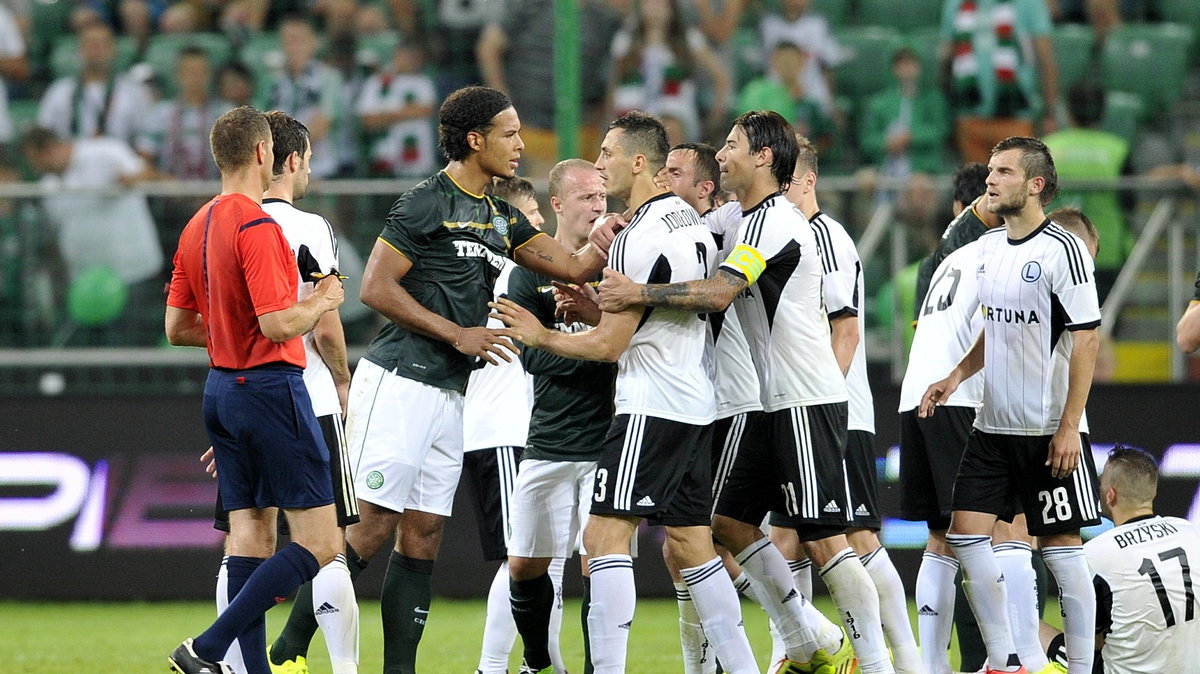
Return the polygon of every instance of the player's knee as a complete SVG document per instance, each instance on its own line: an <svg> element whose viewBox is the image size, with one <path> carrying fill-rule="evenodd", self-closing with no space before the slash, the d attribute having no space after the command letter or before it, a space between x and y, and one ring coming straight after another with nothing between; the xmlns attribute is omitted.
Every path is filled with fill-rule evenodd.
<svg viewBox="0 0 1200 674"><path fill-rule="evenodd" d="M512 580L520 582L534 579L546 574L548 572L551 560L542 558L509 557L509 572Z"/></svg>

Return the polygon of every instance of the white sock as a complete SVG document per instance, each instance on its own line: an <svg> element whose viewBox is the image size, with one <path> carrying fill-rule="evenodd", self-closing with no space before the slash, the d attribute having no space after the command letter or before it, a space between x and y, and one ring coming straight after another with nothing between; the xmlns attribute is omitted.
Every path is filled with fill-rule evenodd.
<svg viewBox="0 0 1200 674"><path fill-rule="evenodd" d="M796 589L786 561L776 547L765 536L744 549L734 558L745 573L753 579L754 583L763 587L767 601L763 606L774 624L784 644L787 658L798 663L809 662L818 647L814 631L807 622L801 608L807 601Z"/></svg>
<svg viewBox="0 0 1200 674"><path fill-rule="evenodd" d="M998 671L1016 671L1018 659L1009 625L1007 605L1007 584L992 552L990 536L954 534L947 533L946 539L959 561L963 575L962 585L978 624L987 651L989 666Z"/></svg>
<svg viewBox="0 0 1200 674"><path fill-rule="evenodd" d="M864 557L861 562L873 581L878 596L883 630L890 649L895 668L898 673L921 674L924 669L916 644L908 614L907 601L903 583L885 548L881 547Z"/></svg>
<svg viewBox="0 0 1200 674"><path fill-rule="evenodd" d="M952 631L955 600L955 579L959 566L956 559L927 551L923 555L916 582L915 601L918 607L918 630L920 637L920 650L926 671L930 674L952 674L949 659L949 647Z"/></svg>
<svg viewBox="0 0 1200 674"><path fill-rule="evenodd" d="M228 588L228 573L227 564L228 556L223 556L219 569L216 587L216 601L217 615L222 614L229 605ZM246 674L246 669L238 640L235 639L231 644L223 660L235 674Z"/></svg>
<svg viewBox="0 0 1200 674"><path fill-rule="evenodd" d="M873 674L877 672L893 672L881 625L878 596L870 577L851 548L846 548L833 556L819 571L838 608L857 657L861 671L865 674Z"/></svg>
<svg viewBox="0 0 1200 674"><path fill-rule="evenodd" d="M1043 548L1042 556L1060 588L1059 596L1064 626L1064 644L1067 650L1069 674L1079 674L1092 671L1094 655L1094 631L1096 608L1095 590L1091 573L1081 546L1058 546Z"/></svg>
<svg viewBox="0 0 1200 674"><path fill-rule="evenodd" d="M719 556L702 565L679 570L689 589L706 637L725 671L729 674L760 674L744 630L738 596ZM595 578L593 574L593 593L595 593Z"/></svg>
<svg viewBox="0 0 1200 674"><path fill-rule="evenodd" d="M787 560L787 563L792 573L795 586L810 602L813 597L812 561L808 558L797 560Z"/></svg>
<svg viewBox="0 0 1200 674"><path fill-rule="evenodd" d="M562 656L560 644L560 636L563 619L563 577L566 559L562 558L556 558L551 561L548 572L554 587L555 597L550 618L548 638L548 648L554 670L558 674L566 674L566 666ZM514 638L516 636L514 623Z"/></svg>
<svg viewBox="0 0 1200 674"><path fill-rule="evenodd" d="M487 598L486 615L479 662L477 669L484 674L506 674L509 658L517 636L517 629L513 618L509 595L509 565L506 560L501 565L492 581Z"/></svg>
<svg viewBox="0 0 1200 674"><path fill-rule="evenodd" d="M684 674L712 674L716 669L716 663L701 625L699 616L686 583L675 581L674 585L679 613L679 624Z"/></svg>
<svg viewBox="0 0 1200 674"><path fill-rule="evenodd" d="M359 654L359 612L351 576L343 554L338 554L333 561L321 568L313 580L312 593L314 615L324 636L334 674L357 674Z"/></svg>
<svg viewBox="0 0 1200 674"><path fill-rule="evenodd" d="M1005 577L1008 599L1008 613L1015 647L1022 664L1031 673L1038 671L1049 664L1039 639L1040 615L1037 598L1036 576L1031 563L1032 551L1028 544L1017 541L1008 541L993 547L997 564Z"/></svg>
<svg viewBox="0 0 1200 674"><path fill-rule="evenodd" d="M628 638L634 616L636 597L631 555L626 554L614 554L589 558L588 564L591 577L591 598L588 620L590 650L595 674L624 674L626 665Z"/></svg>

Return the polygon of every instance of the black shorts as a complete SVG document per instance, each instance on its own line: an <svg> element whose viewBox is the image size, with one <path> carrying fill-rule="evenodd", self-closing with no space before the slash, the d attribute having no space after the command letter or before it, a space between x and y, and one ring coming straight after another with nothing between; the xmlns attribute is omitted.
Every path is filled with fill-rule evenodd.
<svg viewBox="0 0 1200 674"><path fill-rule="evenodd" d="M720 489L730 469L748 430L761 422L762 411L753 411L737 414L716 420L713 425L712 453L711 458L712 490L714 503L720 493Z"/></svg>
<svg viewBox="0 0 1200 674"><path fill-rule="evenodd" d="M330 456L329 469L337 515L338 526L344 528L359 521L359 511L355 493L353 475L345 445L344 425L340 413L317 417L317 422L328 447ZM224 509L219 489L214 512L214 528L229 533L228 511ZM290 534L285 517L280 511L278 523L278 533L285 536Z"/></svg>
<svg viewBox="0 0 1200 674"><path fill-rule="evenodd" d="M1088 435L1081 433L1081 451L1079 467L1064 479L1051 477L1050 467L1044 465L1052 436L1019 436L988 433L975 429L970 433L954 487L953 506L954 511L971 511L1002 515L1011 511L1014 496L1018 499L1027 519L1028 531L1033 537L1075 532L1081 528L1099 524L1098 483Z"/></svg>
<svg viewBox="0 0 1200 674"><path fill-rule="evenodd" d="M975 407L945 406L938 408L932 417L920 418L915 409L900 413L900 518L912 521L926 521L932 531L949 529L954 483L976 414Z"/></svg>
<svg viewBox="0 0 1200 674"><path fill-rule="evenodd" d="M849 430L847 436L845 467L849 501L851 512L850 528L879 531L881 527L881 518L878 506L877 464L874 448L874 433L862 430Z"/></svg>
<svg viewBox="0 0 1200 674"><path fill-rule="evenodd" d="M462 480L468 481L471 487L469 491L474 505L483 559L487 561L502 561L507 559L508 553L506 541L509 528L509 506L517 474L520 457L523 451L522 447L505 446L464 452Z"/></svg>
<svg viewBox="0 0 1200 674"><path fill-rule="evenodd" d="M651 524L666 526L707 526L711 524L712 488L710 450L712 443L712 424L699 426L643 415L620 414L614 417L598 460L591 515L634 516L644 518Z"/></svg>
<svg viewBox="0 0 1200 674"><path fill-rule="evenodd" d="M834 535L850 525L844 464L846 439L847 405L841 403L797 407L763 414L744 438L737 456L721 489L715 510L717 514L758 526L768 511L776 511L787 516L787 520L806 540L806 528L820 527Z"/></svg>

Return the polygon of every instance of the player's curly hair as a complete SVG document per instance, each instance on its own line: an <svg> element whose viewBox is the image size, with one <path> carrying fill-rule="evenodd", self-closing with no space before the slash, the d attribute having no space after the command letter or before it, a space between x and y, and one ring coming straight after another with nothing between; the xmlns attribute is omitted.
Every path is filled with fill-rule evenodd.
<svg viewBox="0 0 1200 674"><path fill-rule="evenodd" d="M489 87L479 86L470 86L459 89L446 98L439 110L438 142L440 149L450 161L461 161L467 158L472 151L467 141L468 133L474 132L486 135L493 125L492 119L502 111L513 106L507 95L500 91Z"/></svg>
<svg viewBox="0 0 1200 674"><path fill-rule="evenodd" d="M794 129L779 113L768 110L744 112L734 120L734 126L740 127L747 137L749 153L753 154L769 148L772 152L771 172L782 191L789 185L794 172L798 151Z"/></svg>

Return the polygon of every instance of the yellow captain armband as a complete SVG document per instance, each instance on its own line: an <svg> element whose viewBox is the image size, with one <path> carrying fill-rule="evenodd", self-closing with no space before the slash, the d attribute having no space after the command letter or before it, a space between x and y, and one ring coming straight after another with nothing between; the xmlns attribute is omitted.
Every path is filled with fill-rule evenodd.
<svg viewBox="0 0 1200 674"><path fill-rule="evenodd" d="M730 253L722 264L736 268L745 276L749 285L753 285L766 268L766 262L761 253L754 248L744 244L738 244Z"/></svg>

